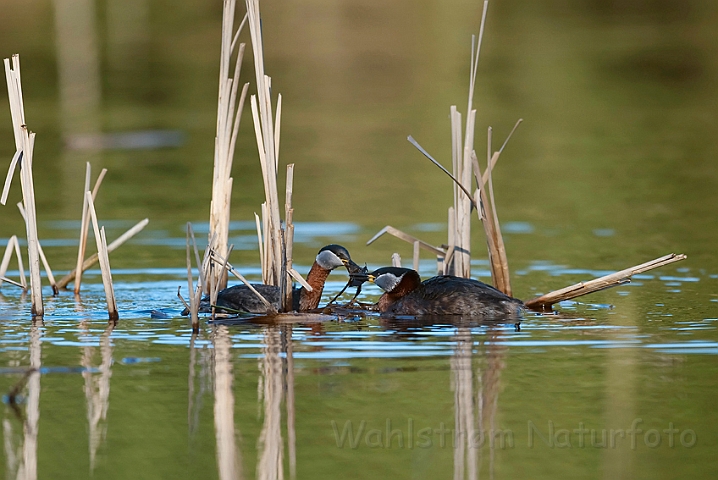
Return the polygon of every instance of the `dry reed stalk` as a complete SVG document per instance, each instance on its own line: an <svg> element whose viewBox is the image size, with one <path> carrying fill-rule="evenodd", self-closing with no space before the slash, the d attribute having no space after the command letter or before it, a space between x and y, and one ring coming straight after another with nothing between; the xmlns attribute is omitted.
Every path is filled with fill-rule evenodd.
<svg viewBox="0 0 718 480"><path fill-rule="evenodd" d="M38 245L38 252L42 263L47 275L47 277L53 291L53 295L59 295L59 289L57 285L53 274L45 255L40 243L38 239L37 247ZM17 206L24 221L27 222L26 214L22 202L18 202Z"/></svg>
<svg viewBox="0 0 718 480"><path fill-rule="evenodd" d="M419 271L420 249L420 244L417 240L417 242L414 242L413 259L413 264L414 270L418 272Z"/></svg>
<svg viewBox="0 0 718 480"><path fill-rule="evenodd" d="M217 234L216 247L223 256L228 256L228 247L231 195L233 183L231 172L238 130L244 103L249 85L245 84L238 99L239 80L245 47L243 43L238 46L233 72L231 70L232 56L236 46L237 39L245 23L244 19L235 33L234 23L236 0L225 0L223 4L223 17L221 41L217 118L215 144L212 195L210 207L210 215L209 236ZM227 279L225 270L218 268L211 268L212 276L204 286L205 290L211 285L219 289L226 287Z"/></svg>
<svg viewBox="0 0 718 480"><path fill-rule="evenodd" d="M25 287L20 283L8 278L1 275L0 276L0 284L2 284L2 282L6 282L16 286L24 290L25 290L26 287Z"/></svg>
<svg viewBox="0 0 718 480"><path fill-rule="evenodd" d="M5 72L16 148L17 163L20 163L21 190L27 215L26 223L32 305L31 310L32 315L38 317L44 317L44 308L42 298L39 250L38 246L37 223L32 169L35 134L29 131L26 125L21 80L19 55L15 54L12 58L12 66L9 58L4 59ZM13 171L9 171L7 178L11 180ZM4 192L9 187L5 185Z"/></svg>
<svg viewBox="0 0 718 480"><path fill-rule="evenodd" d="M83 193L83 205L79 245L78 250L78 255L75 272L80 272L76 275L74 285L74 292L77 296L80 293L81 281L85 253L90 219L88 215L88 206ZM92 199L95 200L100 187L108 169L102 169L96 181L92 191ZM91 176L91 167L88 161L86 165L85 186L83 192L87 192L89 188Z"/></svg>
<svg viewBox="0 0 718 480"><path fill-rule="evenodd" d="M526 307L539 310L549 309L553 304L616 286L625 283L630 282L630 278L635 275L679 261L686 259L686 255L672 253L645 263L585 282L581 282L549 293L525 302Z"/></svg>
<svg viewBox="0 0 718 480"><path fill-rule="evenodd" d="M107 252L111 253L125 242L143 229L148 224L149 220L146 218L139 222L107 246ZM75 279L77 269L74 269L59 281L57 283L58 288L64 288ZM81 271L85 271L98 262L99 258L98 254L95 253L82 262Z"/></svg>
<svg viewBox="0 0 718 480"><path fill-rule="evenodd" d="M25 273L19 247L19 243L16 235L12 235L9 239L3 256L2 263L0 263L0 286L4 280L20 287L24 290L27 290L27 286ZM20 284L4 277L8 267L13 251L16 255L18 266L18 270L20 278Z"/></svg>
<svg viewBox="0 0 718 480"><path fill-rule="evenodd" d="M86 200L88 204L88 208L91 218L97 246L99 260L106 297L109 319L114 322L119 319L113 286L110 266L107 248L104 226L100 229L92 197L92 192L86 191Z"/></svg>
<svg viewBox="0 0 718 480"><path fill-rule="evenodd" d="M199 280L196 291L193 282L190 242L191 237L196 252L196 244L194 241L194 235L192 231L192 227L190 222L188 222L186 232L186 258L188 282L188 289L189 305L187 307L190 313L193 333L199 333L199 319L198 315L199 305L199 301L202 289ZM201 275L201 266L197 261L199 270L198 274ZM195 294L199 291L200 295ZM178 290L178 296L181 296Z"/></svg>
<svg viewBox="0 0 718 480"><path fill-rule="evenodd" d="M446 251L442 248L431 245L415 237L397 229L391 226L386 226L371 238L365 245L369 245L383 235L387 233L400 239L412 244L419 242L420 247L433 253L442 256L446 254Z"/></svg>
<svg viewBox="0 0 718 480"><path fill-rule="evenodd" d="M294 236L293 213L292 203L294 170L294 163L287 165L286 179L285 206L285 218L284 253L285 251L283 266L283 305L282 307L285 312L293 310L293 286L292 277L290 273L293 266L293 242ZM278 151L278 135L277 137L277 153Z"/></svg>
<svg viewBox="0 0 718 480"><path fill-rule="evenodd" d="M394 267L402 268L401 267L401 258L399 254L400 253L394 252L391 257L392 265Z"/></svg>
<svg viewBox="0 0 718 480"><path fill-rule="evenodd" d="M264 73L264 57L260 16L258 0L246 0L246 5L254 58L257 94L251 97L251 105L257 144L264 183L266 210L263 214L264 226L264 252L265 258L262 263L268 271L263 271L264 284L279 286L285 281L282 277L283 250L277 184L278 151L279 143L279 131L281 115L281 96L278 100L276 116L272 122L272 110L270 90L271 78Z"/></svg>
<svg viewBox="0 0 718 480"><path fill-rule="evenodd" d="M477 213L484 227L487 244L490 266L492 274L492 279L494 287L503 292L510 291L510 285L507 286L508 281L508 268L507 263L502 261L501 254L498 244L495 217L492 206L486 194L485 188L478 188L475 193L475 197L479 207ZM474 152L472 159L474 174L477 179L481 179L481 171Z"/></svg>

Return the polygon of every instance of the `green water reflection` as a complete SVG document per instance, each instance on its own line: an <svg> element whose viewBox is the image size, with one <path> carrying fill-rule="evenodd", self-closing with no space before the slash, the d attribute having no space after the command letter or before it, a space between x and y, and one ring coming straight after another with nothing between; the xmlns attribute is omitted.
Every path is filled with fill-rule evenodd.
<svg viewBox="0 0 718 480"><path fill-rule="evenodd" d="M151 219L146 231L112 255L112 266L119 271L121 324L108 331L102 316L102 288L92 274L80 305L68 296L49 300L47 324L33 329L23 315L29 304L3 284L0 300L0 368L15 369L37 364L51 370L29 376L21 409L27 428L6 403L2 466L14 478L37 433L37 476L49 478L291 478L295 467L297 478L478 478L556 478L714 478L718 470L714 454L718 421L714 408L718 263L715 256L718 173L715 134L718 129L718 6L709 0L495 1L491 5L476 94L478 140L490 124L501 139L519 117L525 120L502 157L494 179L500 218L507 225L506 241L516 295L523 299L588 278L597 270L618 270L673 251L689 254L686 262L561 310L578 318L528 317L519 333L511 326L390 326L377 319L294 327L208 327L193 341L174 297L182 276L149 269L182 268L185 221L202 222L208 217L215 122L221 2L126 0L92 2L88 32L60 17L80 20L83 2L0 0L0 54L21 53L27 124L36 133L35 172L40 238L64 241L45 249L55 270L74 268L76 230L56 223L80 219L84 164L110 169L96 204L111 239L143 217ZM381 266L395 250L410 259L412 247L387 238L365 247L372 234L389 223L436 245L445 242L446 209L452 201L449 181L407 144L409 133L446 165L450 163L449 105L465 110L470 35L479 28L480 2L318 2L262 5L266 63L275 90L284 96L280 163L295 163L294 216L298 222L349 222L355 230L326 229L296 245L297 263L307 266L321 244L340 240L358 261ZM232 219L246 222L260 207L262 188L250 116L244 112L235 162ZM180 147L151 150L77 151L63 146L78 134L170 129L184 136ZM456 430L457 423L477 431L493 428L512 435L513 445L454 448L451 433L442 447L440 429ZM0 240L22 232L17 182L0 214ZM0 94L0 157L9 161L14 151L6 97ZM349 421L358 444L337 447L333 420L340 435ZM231 259L235 265L257 266L257 251L237 250ZM7 393L23 376L14 369L0 374L0 390ZM475 224L474 258L483 259L484 239ZM431 447L419 447L419 430L430 428ZM167 310L171 320L149 320L152 308ZM627 432L634 423L640 428L634 450ZM63 73L63 65L91 73L90 77ZM251 229L236 228L232 235L251 236ZM476 263L474 273L484 278L485 264ZM243 78L251 82L249 57ZM56 368L92 368L63 373Z"/></svg>

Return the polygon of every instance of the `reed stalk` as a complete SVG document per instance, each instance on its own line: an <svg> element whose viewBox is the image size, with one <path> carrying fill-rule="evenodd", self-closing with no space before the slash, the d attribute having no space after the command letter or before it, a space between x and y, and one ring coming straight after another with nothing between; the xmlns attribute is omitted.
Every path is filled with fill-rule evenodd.
<svg viewBox="0 0 718 480"><path fill-rule="evenodd" d="M79 295L81 286L82 268L84 261L90 219L88 213L88 206L83 193L83 205L79 245L78 250L78 254L75 272L80 272L75 276L74 289L74 294ZM102 169L96 181L92 191L92 198L94 202L100 187L108 169ZM91 167L89 162L86 163L85 187L83 192L87 192L89 188L91 176Z"/></svg>
<svg viewBox="0 0 718 480"><path fill-rule="evenodd" d="M370 239L365 245L369 245L385 234L389 234L407 242L413 245L418 242L420 247L437 255L446 256L446 250L440 247L437 247L427 243L413 236L391 226L387 225Z"/></svg>
<svg viewBox="0 0 718 480"><path fill-rule="evenodd" d="M478 188L475 193L476 202L480 205L477 213L483 225L485 233L493 284L495 288L505 293L510 290L510 286L508 278L508 267L507 262L502 261L501 251L498 245L499 242L498 237L501 233L497 232L496 221L496 217L493 212L493 207L489 200L485 188ZM474 174L477 179L481 179L481 170L474 152L472 159Z"/></svg>
<svg viewBox="0 0 718 480"><path fill-rule="evenodd" d="M190 243L190 237L191 239L196 251L196 244L194 240L191 223L187 222L186 247L186 258L188 282L188 289L189 305L187 306L190 313L193 333L199 333L199 319L198 315L199 305L199 296L196 295L196 291L193 284L192 265ZM197 290L201 293L202 289L200 283L199 281ZM201 269L198 261L199 274L201 276Z"/></svg>
<svg viewBox="0 0 718 480"><path fill-rule="evenodd" d="M674 254L672 253L648 262L588 281L582 282L554 291L525 302L526 307L537 310L548 310L553 304L630 282L632 276L679 261L686 260L687 256L683 254Z"/></svg>
<svg viewBox="0 0 718 480"><path fill-rule="evenodd" d="M16 235L12 235L8 241L3 257L2 261L0 264L0 286L4 280L25 290L27 290L27 286L25 273L21 253L20 255L19 243ZM15 254L17 259L19 276L20 276L20 284L4 277L8 267L13 251Z"/></svg>
<svg viewBox="0 0 718 480"><path fill-rule="evenodd" d="M234 33L234 23L236 0L224 0L220 60L217 119L215 145L212 196L210 207L210 223L209 236L216 235L216 247L223 256L228 256L228 245L231 198L233 182L231 172L239 125L249 84L245 84L238 98L240 72L245 48L244 42L237 47L236 42L247 18L242 21L238 29ZM219 289L226 287L227 279L226 272L220 268L210 268L213 277L204 285L205 289L212 285ZM231 70L232 56L237 51L233 70Z"/></svg>
<svg viewBox="0 0 718 480"><path fill-rule="evenodd" d="M111 253L128 240L138 233L148 224L149 220L146 218L139 222L107 246L107 252ZM84 272L98 262L99 258L98 254L95 253L83 261L80 271ZM57 283L58 288L64 288L75 279L77 269L74 269L59 281Z"/></svg>
<svg viewBox="0 0 718 480"><path fill-rule="evenodd" d="M284 246L283 279L283 303L282 307L284 311L291 311L293 308L293 286L292 277L290 273L293 266L293 240L294 236L293 213L292 203L294 170L294 164L287 165L286 180L285 205L285 223ZM276 144L278 150L278 140Z"/></svg>
<svg viewBox="0 0 718 480"><path fill-rule="evenodd" d="M53 291L53 295L59 295L59 288L58 288L53 274L43 250L39 241L38 242L38 251L41 261L46 272L47 277ZM26 214L22 202L17 203L18 208L24 221L27 222Z"/></svg>
<svg viewBox="0 0 718 480"><path fill-rule="evenodd" d="M27 217L26 223L31 293L31 312L34 317L44 317L44 309L42 295L40 269L40 257L39 253L33 175L32 171L35 134L29 131L26 125L21 80L19 55L15 54L12 58L12 66L9 58L4 59L5 72L16 148L15 156L19 159L14 164L20 163L21 190ZM8 172L7 179L12 179L14 168ZM7 183L3 188L4 193L8 188Z"/></svg>
<svg viewBox="0 0 718 480"><path fill-rule="evenodd" d="M272 105L270 92L271 78L265 74L260 12L258 0L246 0L246 6L254 59L257 94L251 97L251 107L260 162L264 183L266 207L263 212L264 230L264 242L263 279L266 284L280 286L285 280L282 276L284 254L282 237L277 186L277 179L279 136L281 113L281 95L278 99L276 117L272 121Z"/></svg>
<svg viewBox="0 0 718 480"><path fill-rule="evenodd" d="M114 291L108 254L108 249L106 239L104 225L101 229L99 226L92 196L92 192L86 191L86 198L95 236L97 247L99 260L106 297L109 320L114 321L119 319Z"/></svg>
<svg viewBox="0 0 718 480"><path fill-rule="evenodd" d="M401 268L401 258L399 253L395 252L391 254L391 258L392 266L394 267Z"/></svg>
<svg viewBox="0 0 718 480"><path fill-rule="evenodd" d="M413 245L414 249L413 250L413 266L414 270L418 272L419 271L420 251L420 243L416 240Z"/></svg>

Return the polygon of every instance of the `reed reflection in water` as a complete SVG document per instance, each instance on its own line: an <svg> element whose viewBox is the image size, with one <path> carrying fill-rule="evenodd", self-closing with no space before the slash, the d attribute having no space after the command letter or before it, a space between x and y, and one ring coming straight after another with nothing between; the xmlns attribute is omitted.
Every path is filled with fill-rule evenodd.
<svg viewBox="0 0 718 480"><path fill-rule="evenodd" d="M19 480L37 480L37 452L39 421L40 413L39 409L40 397L40 372L42 353L41 341L43 324L41 320L33 320L30 328L29 341L29 351L30 367L11 394L14 398L10 400L12 409L7 409L3 422L4 444L6 464L6 479L15 478ZM19 394L26 382L27 387L26 408L24 414L17 405ZM18 417L22 423L22 433L18 435L14 434L13 422Z"/></svg>
<svg viewBox="0 0 718 480"><path fill-rule="evenodd" d="M496 419L498 408L498 397L501 372L505 365L503 359L506 348L501 346L501 328L490 326L484 344L485 354L474 359L474 339L470 326L460 326L456 329L454 354L451 360L451 389L454 393L455 434L454 463L454 480L477 480L481 471L483 446L488 444L489 454L488 470L490 479L494 478L494 466ZM486 365L482 373L481 366L474 367L476 363Z"/></svg>
<svg viewBox="0 0 718 480"><path fill-rule="evenodd" d="M82 375L84 379L84 391L86 399L87 409L89 458L91 472L95 469L97 450L106 438L108 426L107 419L107 414L109 407L110 385L110 379L112 375L113 349L110 336L116 325L116 321L110 321L100 338L100 345L101 363L97 368L93 366L93 359L96 349L90 345L82 347L81 364L84 368ZM80 338L88 342L92 342L89 322L85 321L80 323L81 334Z"/></svg>
<svg viewBox="0 0 718 480"><path fill-rule="evenodd" d="M244 478L241 451L237 442L242 437L234 419L235 400L234 386L234 371L232 359L232 342L228 327L224 325L214 325L210 334L212 349L206 349L206 343L198 341L198 335L193 335L190 342L189 374L188 379L188 421L190 438L194 435L198 428L202 397L212 376L214 399L214 420L217 467L219 478L223 480ZM292 354L291 325L265 327L263 334L262 356L259 360L258 397L263 418L263 424L258 441L259 452L256 469L256 478L277 480L284 478L284 442L282 432L282 401L285 400L287 411L287 434L290 477L294 478L296 474L296 453L294 423L294 366ZM200 388L196 390L198 362L200 373Z"/></svg>

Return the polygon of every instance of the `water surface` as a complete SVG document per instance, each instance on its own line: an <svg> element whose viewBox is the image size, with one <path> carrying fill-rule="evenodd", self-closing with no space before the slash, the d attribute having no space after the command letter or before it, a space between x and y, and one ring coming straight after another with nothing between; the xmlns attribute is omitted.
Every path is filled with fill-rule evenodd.
<svg viewBox="0 0 718 480"><path fill-rule="evenodd" d="M21 54L27 123L38 134L34 162L40 236L53 268L62 275L75 265L85 161L109 170L96 204L111 240L145 216L150 226L111 256L121 322L108 326L99 271L87 272L79 300L67 291L54 299L47 288L45 323L30 322L29 299L7 283L0 287L0 390L5 396L2 467L8 478L33 478L34 457L39 478L536 478L715 478L718 422L714 407L718 340L718 263L714 255L718 193L715 144L718 10L710 1L492 1L477 87L477 151L485 151L485 128L494 126L494 147L520 117L525 120L501 158L493 180L516 296L524 299L673 252L688 254L686 261L636 277L632 283L557 306L557 315L525 314L520 324L447 318L426 322L392 321L369 315L294 324L204 324L194 337L176 296L179 285L186 291L185 222L192 221L200 239L206 235L215 117L221 3L215 2L106 1L96 4L91 31L63 39L55 10L64 2L0 2L0 51ZM446 209L452 202L450 182L405 141L410 134L445 165L450 164L449 105L465 110L470 35L478 30L480 6L477 2L317 2L293 5L262 4L267 70L284 99L280 163L295 163L296 265L305 274L321 245L341 242L359 263L384 266L395 251L411 264L412 246L386 237L367 247L364 242L387 223L436 245L446 242ZM232 263L253 280L260 279L253 218L263 196L250 116L244 112L234 170ZM70 40L91 48L74 57L96 62L98 72L84 101L70 96L61 74L60 45ZM100 134L114 134L161 131L162 148L87 150L69 148ZM21 198L15 183L7 206L0 210L0 246L24 229L14 206ZM483 236L477 223L472 236L474 278L490 281ZM14 152L9 118L0 124L0 157L9 160ZM324 301L340 290L346 277L338 271L329 278ZM421 276L433 275L434 260L422 255ZM361 300L374 302L380 292L367 286ZM16 408L6 396L21 382ZM243 77L252 82L250 54Z"/></svg>

